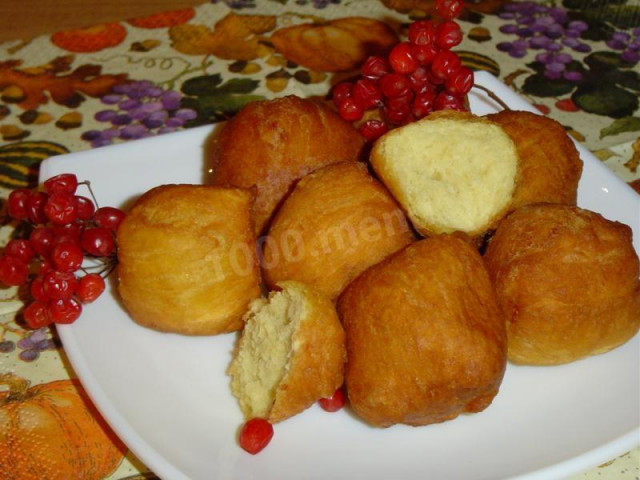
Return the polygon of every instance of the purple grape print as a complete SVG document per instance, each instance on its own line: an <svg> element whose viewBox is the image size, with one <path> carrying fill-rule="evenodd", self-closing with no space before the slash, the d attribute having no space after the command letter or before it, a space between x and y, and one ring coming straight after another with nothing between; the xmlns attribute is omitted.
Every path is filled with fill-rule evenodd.
<svg viewBox="0 0 640 480"><path fill-rule="evenodd" d="M306 5L311 4L314 8L319 9L323 9L327 7L331 4L340 4L341 0L296 0L295 4L302 5Z"/></svg>
<svg viewBox="0 0 640 480"><path fill-rule="evenodd" d="M184 127L187 122L196 118L197 114L194 110L187 108L181 108L182 95L176 91L164 89L146 80L116 85L111 92L100 99L105 108L95 113L94 118L97 122L104 124L104 129L94 129L86 131L81 135L82 139L88 142L95 148L112 144L118 141L132 140L170 132Z"/></svg>
<svg viewBox="0 0 640 480"><path fill-rule="evenodd" d="M32 332L30 335L21 339L17 342L17 347L21 350L17 357L26 362L31 362L37 359L42 351L51 350L55 350L57 347L56 341L49 337L49 330L46 328L42 328Z"/></svg>
<svg viewBox="0 0 640 480"><path fill-rule="evenodd" d="M550 99L558 109L566 111L581 111L586 113L620 119L632 116L637 109L640 101L637 93L640 77L637 66L640 61L640 29L638 25L636 9L611 7L610 2L573 0L564 0L556 2L513 1L503 5L497 17L500 22L496 49L514 58L521 59L521 64L529 70L517 69L518 74L526 73L518 87L523 94Z"/></svg>
<svg viewBox="0 0 640 480"><path fill-rule="evenodd" d="M635 27L630 32L620 31L613 32L610 38L606 43L611 49L620 51L622 60L632 63L636 63L640 61L640 27Z"/></svg>
<svg viewBox="0 0 640 480"><path fill-rule="evenodd" d="M581 35L588 27L587 23L581 20L570 20L567 9L560 7L552 7L542 4L528 1L507 4L499 15L501 19L510 21L499 28L503 34L519 36L516 40L497 43L497 48L515 58L523 58L531 50L540 51L534 59L544 65L544 75L550 79L557 79L564 78L571 81L579 81L582 75L567 68L573 60L570 52L583 53L590 53L591 47L581 39Z"/></svg>
<svg viewBox="0 0 640 480"><path fill-rule="evenodd" d="M212 0L212 3L224 3L230 8L240 10L246 8L256 8L255 0Z"/></svg>

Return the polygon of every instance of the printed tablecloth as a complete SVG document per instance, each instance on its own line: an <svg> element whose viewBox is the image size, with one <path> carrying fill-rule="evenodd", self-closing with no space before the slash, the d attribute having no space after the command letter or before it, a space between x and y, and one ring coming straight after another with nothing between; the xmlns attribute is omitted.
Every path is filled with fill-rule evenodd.
<svg viewBox="0 0 640 480"><path fill-rule="evenodd" d="M357 64L363 45L357 45L359 24L353 17L367 17L386 22L400 39L411 21L433 15L432 0L227 0L145 17L0 44L0 192L6 212L6 199L11 189L37 186L38 164L46 158L225 120L249 101L286 95L326 95L330 85L349 74L324 70L317 65L344 58ZM557 120L621 178L640 191L640 115L638 97L640 90L640 2L632 1L571 0L539 2L512 2L501 0L477 0L468 4L459 21L466 37L456 49L468 67L491 72L550 117ZM155 478L110 432L89 401L65 356L54 328L27 329L20 318L21 297L16 288L0 289L0 456L8 455L4 449L11 441L23 449L0 474L0 480L40 478L37 466L25 470L25 458L46 463L46 454L21 441L33 425L22 425L17 411L30 395L46 395L46 404L33 416L49 440L49 454L63 459L59 478L114 479ZM281 28L303 24L310 29L330 28L339 38L325 45L274 45L270 37ZM640 473L638 448L586 473L578 474L575 479L637 479ZM72 424L93 437L81 444L73 436ZM4 220L1 240L4 245L14 231L12 223Z"/></svg>

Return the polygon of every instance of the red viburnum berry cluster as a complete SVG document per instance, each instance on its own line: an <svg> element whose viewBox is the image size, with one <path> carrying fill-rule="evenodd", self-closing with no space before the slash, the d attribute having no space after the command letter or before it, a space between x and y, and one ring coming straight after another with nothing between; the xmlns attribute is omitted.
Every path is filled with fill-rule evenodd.
<svg viewBox="0 0 640 480"><path fill-rule="evenodd" d="M31 298L23 312L25 323L32 328L39 328L54 323L72 323L81 315L82 304L94 301L105 289L105 277L116 263L115 231L125 215L120 209L110 207L97 208L93 200L76 193L79 184L75 174L64 173L45 181L42 190L19 189L12 191L8 198L8 215L15 220L27 223L25 238L13 238L8 242L0 259L0 283L11 286L28 285ZM83 267L85 257L92 257L99 261L91 267ZM99 270L93 273L92 268Z"/></svg>
<svg viewBox="0 0 640 480"><path fill-rule="evenodd" d="M465 97L474 84L473 71L462 64L459 56L450 50L462 41L463 34L459 26L453 19L459 15L463 7L462 0L436 0L435 11L442 17L438 21L430 20L413 21L408 30L408 40L398 43L390 52L387 58L376 56L369 57L362 65L358 79L339 83L332 90L332 98L342 118L350 122L361 121L368 110L380 110L381 118L365 119L359 127L362 134L367 140L374 140L394 126L402 125L424 117L434 111L446 109L466 110Z"/></svg>

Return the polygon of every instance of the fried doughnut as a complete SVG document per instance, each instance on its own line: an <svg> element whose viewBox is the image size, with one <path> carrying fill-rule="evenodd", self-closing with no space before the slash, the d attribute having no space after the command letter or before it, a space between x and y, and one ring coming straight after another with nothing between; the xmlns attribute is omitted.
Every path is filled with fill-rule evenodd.
<svg viewBox="0 0 640 480"><path fill-rule="evenodd" d="M269 299L255 299L245 317L246 323L228 372L231 377L231 391L238 400L246 419L261 417L273 423L290 417L304 410L321 398L330 396L343 384L343 373L346 357L344 332L332 301L313 289L299 282L289 281L278 284L278 290L270 292Z"/></svg>
<svg viewBox="0 0 640 480"><path fill-rule="evenodd" d="M513 363L536 365L552 365L566 363L588 356L606 352L624 343L634 336L640 326L640 268L637 254L632 245L632 230L626 225L608 220L596 213L576 207L555 204L536 204L522 207L512 213L502 221L488 245L484 259L495 287L498 300L507 322L508 356Z"/></svg>
<svg viewBox="0 0 640 480"><path fill-rule="evenodd" d="M381 137L375 144L370 156L370 161L377 174L405 210L417 230L425 236L460 231L474 237L480 237L495 225L509 210L518 175L518 156L514 143L502 128L485 118L462 112L444 110L433 113L421 120L392 130Z"/></svg>
<svg viewBox="0 0 640 480"><path fill-rule="evenodd" d="M239 330L243 325L242 317L249 303L260 295L259 267L255 250L255 239L250 220L251 192L241 189L194 185L164 185L150 190L137 200L117 231L119 291L124 306L134 320L141 325L162 331L191 335L209 335Z"/></svg>
<svg viewBox="0 0 640 480"><path fill-rule="evenodd" d="M297 280L312 286L334 300L347 284L366 268L405 246L413 240L413 235L403 212L385 188L369 174L365 165L359 162L344 162L319 169L301 179L275 216L264 243L263 275L267 285L272 286L283 280Z"/></svg>
<svg viewBox="0 0 640 480"><path fill-rule="evenodd" d="M256 234L262 233L273 213L297 180L315 169L332 163L358 160L365 140L352 125L346 122L335 112L322 103L293 96L287 96L279 99L252 102L248 104L224 125L215 141L210 158L212 169L211 183L215 185L226 185L248 188L256 187L256 197L253 207L253 216Z"/></svg>
<svg viewBox="0 0 640 480"><path fill-rule="evenodd" d="M454 235L437 236L417 241L365 271L347 287L338 302L338 309L347 337L347 360L345 382L351 407L356 414L372 425L386 427L394 424L425 425L452 419L462 413L480 412L489 405L498 391L506 367L506 340L504 319L500 314L493 289L479 253L470 241Z"/></svg>
<svg viewBox="0 0 640 480"><path fill-rule="evenodd" d="M511 207L513 209L526 204L543 202L576 205L578 184L582 173L583 163L574 144L561 124L551 118L529 112L505 110L485 117L501 126L512 139L516 146L520 160L520 173Z"/></svg>

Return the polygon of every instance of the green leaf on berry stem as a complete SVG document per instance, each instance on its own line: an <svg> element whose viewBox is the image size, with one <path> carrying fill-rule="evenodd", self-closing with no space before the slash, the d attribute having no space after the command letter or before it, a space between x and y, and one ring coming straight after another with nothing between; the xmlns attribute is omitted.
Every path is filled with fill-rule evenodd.
<svg viewBox="0 0 640 480"><path fill-rule="evenodd" d="M572 96L574 103L586 112L601 115L608 116L612 118L622 118L631 115L638 107L638 99L637 95L633 94L610 83L592 83L594 84L585 85L578 87Z"/></svg>
<svg viewBox="0 0 640 480"><path fill-rule="evenodd" d="M615 120L608 126L600 130L600 139L609 136L616 135L621 133L632 132L640 131L640 117L627 116L629 117L620 118Z"/></svg>

